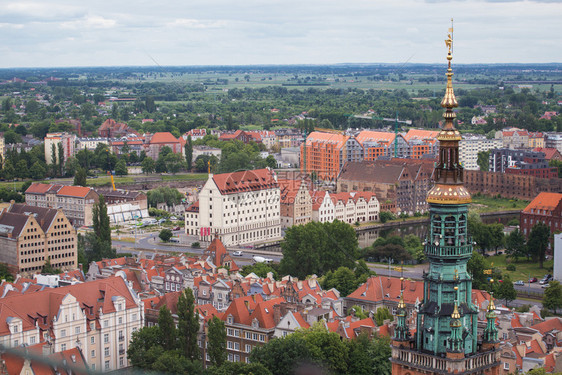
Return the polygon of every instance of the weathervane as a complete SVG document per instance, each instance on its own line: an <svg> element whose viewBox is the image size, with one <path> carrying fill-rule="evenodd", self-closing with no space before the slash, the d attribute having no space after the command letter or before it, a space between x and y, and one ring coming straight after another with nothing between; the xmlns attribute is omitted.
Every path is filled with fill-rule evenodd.
<svg viewBox="0 0 562 375"><path fill-rule="evenodd" d="M453 18L451 18L451 26L448 30L449 34L448 33L448 37L445 41L446 45L448 48L449 55L451 55L453 50Z"/></svg>

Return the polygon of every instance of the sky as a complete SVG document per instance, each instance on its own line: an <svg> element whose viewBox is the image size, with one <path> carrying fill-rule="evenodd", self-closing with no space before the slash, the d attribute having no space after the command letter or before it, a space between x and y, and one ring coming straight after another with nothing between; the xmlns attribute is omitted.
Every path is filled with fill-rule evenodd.
<svg viewBox="0 0 562 375"><path fill-rule="evenodd" d="M0 0L0 68L32 67L117 66L308 64L366 63L442 63L446 53L445 42L451 18L454 18L454 63L462 64L483 63L539 63L562 62L562 0L519 1L503 0L264 0L99 0L87 1L65 0Z"/></svg>

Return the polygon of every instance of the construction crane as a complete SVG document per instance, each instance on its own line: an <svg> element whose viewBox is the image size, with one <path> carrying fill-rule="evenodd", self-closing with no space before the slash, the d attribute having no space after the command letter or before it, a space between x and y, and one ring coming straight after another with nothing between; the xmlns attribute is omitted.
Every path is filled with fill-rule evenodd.
<svg viewBox="0 0 562 375"><path fill-rule="evenodd" d="M114 180L113 173L112 171L107 171L107 173L110 177L112 185L113 191L116 191Z"/></svg>
<svg viewBox="0 0 562 375"><path fill-rule="evenodd" d="M370 117L371 119L385 121L390 121L394 122L395 126L394 127L395 136L394 141L394 157L397 158L398 139L397 134L398 136L398 123L404 123L409 125L413 124L411 120L399 120L398 117L398 112L396 112L396 116L395 118L391 118L373 117L375 116Z"/></svg>

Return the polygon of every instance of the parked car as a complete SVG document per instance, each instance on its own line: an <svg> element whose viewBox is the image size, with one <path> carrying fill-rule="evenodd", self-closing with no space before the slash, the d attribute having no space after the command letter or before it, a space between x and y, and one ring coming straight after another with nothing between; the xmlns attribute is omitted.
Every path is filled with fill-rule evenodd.
<svg viewBox="0 0 562 375"><path fill-rule="evenodd" d="M175 231L181 230L182 229L178 226L177 226L172 229Z"/></svg>
<svg viewBox="0 0 562 375"><path fill-rule="evenodd" d="M549 287L549 283L544 283L546 284L542 284L541 287L542 288L548 288Z"/></svg>
<svg viewBox="0 0 562 375"><path fill-rule="evenodd" d="M552 276L549 274L548 274L544 276L539 282L541 285L546 284L548 284L550 280L551 282Z"/></svg>
<svg viewBox="0 0 562 375"><path fill-rule="evenodd" d="M233 254L235 256L243 256L243 252L241 251L234 251Z"/></svg>
<svg viewBox="0 0 562 375"><path fill-rule="evenodd" d="M518 286L522 286L524 285L524 281L523 280L519 280L515 282L514 285Z"/></svg>
<svg viewBox="0 0 562 375"><path fill-rule="evenodd" d="M176 221L179 219L175 216L171 216L170 219L171 220Z"/></svg>
<svg viewBox="0 0 562 375"><path fill-rule="evenodd" d="M181 241L177 238L171 238L169 241L173 243L178 243Z"/></svg>
<svg viewBox="0 0 562 375"><path fill-rule="evenodd" d="M529 279L529 283L534 283L538 281L536 277L533 277Z"/></svg>

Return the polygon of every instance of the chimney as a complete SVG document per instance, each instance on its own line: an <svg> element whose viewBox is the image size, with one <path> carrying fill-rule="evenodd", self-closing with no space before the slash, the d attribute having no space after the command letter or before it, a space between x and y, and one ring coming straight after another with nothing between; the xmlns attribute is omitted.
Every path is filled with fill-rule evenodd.
<svg viewBox="0 0 562 375"><path fill-rule="evenodd" d="M281 318L281 305L279 304L273 306L273 315L274 323L276 326L279 322Z"/></svg>

